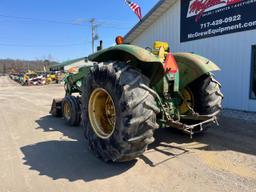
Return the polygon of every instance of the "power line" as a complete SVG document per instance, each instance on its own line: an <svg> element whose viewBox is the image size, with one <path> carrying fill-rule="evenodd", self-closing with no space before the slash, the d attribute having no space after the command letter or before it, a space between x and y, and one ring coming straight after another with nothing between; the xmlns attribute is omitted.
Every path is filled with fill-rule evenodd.
<svg viewBox="0 0 256 192"><path fill-rule="evenodd" d="M62 24L77 25L81 25L74 22L59 21L55 20L42 19L36 18L27 17L13 16L0 14L0 17L10 18L20 20L28 20L40 22L54 23L58 24Z"/></svg>
<svg viewBox="0 0 256 192"><path fill-rule="evenodd" d="M25 20L29 21L42 22L58 24L63 24L77 26L82 26L86 23L90 23L90 19L85 19L71 22L69 21L52 20L46 19L37 18L25 17L9 15L0 14L0 17L9 18L17 20ZM101 22L102 27L108 28L123 29L129 29L129 27L120 27L120 25L125 25L132 24L132 22L126 22L115 20L99 20L99 22Z"/></svg>
<svg viewBox="0 0 256 192"><path fill-rule="evenodd" d="M16 16L10 15L0 14L0 17L13 19L14 20L24 21L24 20L32 22L44 22L48 23L61 24L77 26L87 26L85 25L91 26L92 34L92 41L91 39L92 47L92 52L94 52L94 41L98 39L97 38L96 30L98 27L103 28L108 28L125 30L129 29L129 27L125 27L121 25L127 25L129 22L120 21L116 20L97 20L97 22L96 23L96 19L81 19L76 21L76 22L65 21L46 19L34 18L30 17L26 17ZM13 43L15 44L9 43L0 43L0 46L11 47L62 47L81 46L86 44L84 43L75 43L67 44L47 45L43 45L19 44Z"/></svg>
<svg viewBox="0 0 256 192"><path fill-rule="evenodd" d="M83 46L81 45L85 46L83 45L87 44L89 43L79 43L67 44L63 44L47 45L40 45L24 44L12 44L4 43L0 43L0 46L13 47L63 47L78 46Z"/></svg>

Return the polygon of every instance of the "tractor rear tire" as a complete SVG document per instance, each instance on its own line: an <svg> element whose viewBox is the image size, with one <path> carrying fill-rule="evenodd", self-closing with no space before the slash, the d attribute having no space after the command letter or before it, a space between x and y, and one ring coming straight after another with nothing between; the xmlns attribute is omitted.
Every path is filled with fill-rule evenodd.
<svg viewBox="0 0 256 192"><path fill-rule="evenodd" d="M124 62L108 62L95 65L88 76L84 79L82 95L82 123L85 129L85 137L88 142L89 149L95 153L95 155L101 158L105 161L120 162L129 161L134 159L142 154L146 150L148 145L154 141L153 134L154 130L159 127L156 121L156 113L160 112L156 105L154 96L154 91L149 88L149 79L133 68ZM111 131L102 135L104 125L100 121L107 122L109 121L103 121L107 114L93 116L96 107L91 110L91 107L95 91L101 92L100 101L104 95L110 97L114 108L114 124L110 124ZM96 126L94 121L98 119L101 120L97 123L103 126ZM105 110L100 111L106 111L107 104L105 104ZM99 102L94 102L95 107ZM106 102L106 98L102 103ZM100 131L95 131L101 129Z"/></svg>
<svg viewBox="0 0 256 192"><path fill-rule="evenodd" d="M222 107L223 94L221 92L220 87L221 89L221 84L211 75L213 74L205 74L193 82L188 86L193 95L193 101L194 105L193 108L195 112L200 114L201 115L207 115L214 114L216 115L221 111Z"/></svg>
<svg viewBox="0 0 256 192"><path fill-rule="evenodd" d="M71 126L76 126L80 125L81 117L81 112L79 99L73 96L67 96L63 99L62 106L62 111L64 119L67 124Z"/></svg>

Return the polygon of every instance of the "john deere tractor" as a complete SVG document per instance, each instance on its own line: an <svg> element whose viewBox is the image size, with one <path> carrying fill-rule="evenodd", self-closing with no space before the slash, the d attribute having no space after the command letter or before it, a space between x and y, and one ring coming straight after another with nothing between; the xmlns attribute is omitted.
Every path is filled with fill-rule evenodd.
<svg viewBox="0 0 256 192"><path fill-rule="evenodd" d="M191 136L205 130L212 125L217 123L217 116L220 112L223 95L220 90L221 85L214 77L212 72L220 70L218 66L208 59L193 53L171 53L168 44L164 42L155 42L153 48L141 48L135 45L121 44L101 50L87 57L84 66L78 67L78 72L68 75L65 81L65 89L66 95L64 99L54 99L51 111L52 115L57 116L63 116L66 122L72 126L79 126L81 121L84 128L84 134L90 149L99 157L106 161L129 161L141 155L146 149L148 145L154 141L154 131L159 128L176 128Z"/></svg>

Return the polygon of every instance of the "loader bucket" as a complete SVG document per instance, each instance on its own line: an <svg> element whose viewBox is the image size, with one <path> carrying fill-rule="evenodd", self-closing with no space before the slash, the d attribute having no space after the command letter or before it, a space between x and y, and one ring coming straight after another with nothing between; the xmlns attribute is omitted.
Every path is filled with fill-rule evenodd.
<svg viewBox="0 0 256 192"><path fill-rule="evenodd" d="M51 107L50 114L51 114L55 117L62 117L63 113L62 115L62 104L63 98L59 99L53 99L52 105Z"/></svg>

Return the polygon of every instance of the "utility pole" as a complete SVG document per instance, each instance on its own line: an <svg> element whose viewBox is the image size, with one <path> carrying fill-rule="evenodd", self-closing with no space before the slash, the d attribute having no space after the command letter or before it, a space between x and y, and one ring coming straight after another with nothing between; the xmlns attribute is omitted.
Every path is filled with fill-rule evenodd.
<svg viewBox="0 0 256 192"><path fill-rule="evenodd" d="M92 18L89 20L80 21L79 24L82 24L84 22L88 23L88 21L91 26L91 39L92 53L94 53L95 49L95 40L97 40L99 38L97 34L96 33L96 29L98 28L99 24L96 23L96 19L94 18Z"/></svg>
<svg viewBox="0 0 256 192"><path fill-rule="evenodd" d="M91 25L92 35L92 53L94 53L94 48L95 34L96 25L95 22L95 18L92 18L90 21Z"/></svg>
<svg viewBox="0 0 256 192"><path fill-rule="evenodd" d="M28 62L27 65L27 69L29 73L30 68L30 64Z"/></svg>

